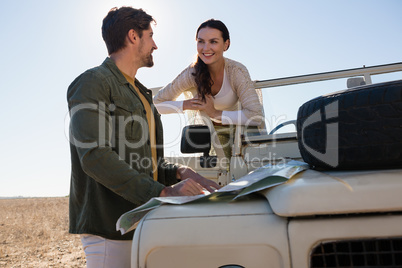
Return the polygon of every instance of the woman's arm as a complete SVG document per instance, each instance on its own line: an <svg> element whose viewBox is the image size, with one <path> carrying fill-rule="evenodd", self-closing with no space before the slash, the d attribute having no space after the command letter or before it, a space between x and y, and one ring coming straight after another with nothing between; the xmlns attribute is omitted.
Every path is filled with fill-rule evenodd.
<svg viewBox="0 0 402 268"><path fill-rule="evenodd" d="M261 120L255 120L248 118L245 114L243 110L238 110L236 111L224 111L222 112L221 123L224 125L228 125L233 124L238 125L257 126L261 125Z"/></svg>
<svg viewBox="0 0 402 268"><path fill-rule="evenodd" d="M241 105L240 110L234 110L232 106L229 110L217 110L214 105L214 98L210 96L207 96L205 102L198 100L193 100L194 105L198 106L198 110L202 110L213 120L226 125L234 124L238 125L259 126L263 120L263 115L262 98L257 92L245 66L235 61L226 58L225 71L232 90L225 91L225 98L229 99L234 98L238 99ZM233 94L237 96L229 96ZM216 107L222 106L221 104Z"/></svg>
<svg viewBox="0 0 402 268"><path fill-rule="evenodd" d="M246 67L240 63L228 59L227 66L228 74L230 83L237 95L241 104L241 114L237 111L223 111L223 118L230 118L232 121L234 118L241 119L240 122L248 121L247 125L257 126L261 124L263 117L262 97L258 94L253 82Z"/></svg>
<svg viewBox="0 0 402 268"><path fill-rule="evenodd" d="M192 99L181 101L166 101L156 104L155 105L155 106L160 114L185 113L184 112L184 110L199 110L198 100L194 98Z"/></svg>
<svg viewBox="0 0 402 268"><path fill-rule="evenodd" d="M192 88L196 86L194 78L192 74L193 68L190 66L184 70L170 83L163 88L155 95L153 99L154 103L158 110L160 114L178 113L182 113L186 108L185 101L175 101L183 92Z"/></svg>
<svg viewBox="0 0 402 268"><path fill-rule="evenodd" d="M160 114L166 114L179 113L183 113L183 101L167 101L156 104L155 102L155 106Z"/></svg>
<svg viewBox="0 0 402 268"><path fill-rule="evenodd" d="M229 111L223 110L219 110L214 107L214 100L212 96L208 95L207 94L205 102L199 99L191 99L192 104L195 108L193 109L204 111L212 120L223 124L224 125L230 125L232 124L237 125L241 125L256 126L260 125L261 121L257 120L250 120L245 114L243 110Z"/></svg>

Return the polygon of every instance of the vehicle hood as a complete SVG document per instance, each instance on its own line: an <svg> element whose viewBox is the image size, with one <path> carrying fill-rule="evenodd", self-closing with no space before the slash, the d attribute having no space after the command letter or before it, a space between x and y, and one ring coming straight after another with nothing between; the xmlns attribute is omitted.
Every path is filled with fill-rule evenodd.
<svg viewBox="0 0 402 268"><path fill-rule="evenodd" d="M274 215L274 214L265 198L258 196L247 197L247 196L231 202L228 200L201 202L196 202L180 205L165 204L153 210L145 216L146 220L167 219L190 218L219 217L223 217L245 215Z"/></svg>
<svg viewBox="0 0 402 268"><path fill-rule="evenodd" d="M314 170L307 170L299 173L283 184L278 186L261 192L268 200L274 213L280 216L288 217L318 215L361 213L370 213L383 212L402 211L402 169L395 169L393 170L353 171L328 171L322 172Z"/></svg>

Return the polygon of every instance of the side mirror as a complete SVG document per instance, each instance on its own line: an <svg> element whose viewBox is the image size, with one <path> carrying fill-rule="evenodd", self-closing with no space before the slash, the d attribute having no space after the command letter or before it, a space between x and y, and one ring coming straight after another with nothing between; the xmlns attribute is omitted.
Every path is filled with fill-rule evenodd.
<svg viewBox="0 0 402 268"><path fill-rule="evenodd" d="M217 156L209 156L209 152L211 148L211 134L208 126L204 125L190 125L184 127L182 131L181 146L181 153L203 153L203 156L200 157L200 163L201 167L206 168L211 168L216 166L217 162Z"/></svg>
<svg viewBox="0 0 402 268"><path fill-rule="evenodd" d="M182 131L181 146L181 153L201 153L208 154L211 147L211 135L208 126L204 125L189 125L184 127Z"/></svg>

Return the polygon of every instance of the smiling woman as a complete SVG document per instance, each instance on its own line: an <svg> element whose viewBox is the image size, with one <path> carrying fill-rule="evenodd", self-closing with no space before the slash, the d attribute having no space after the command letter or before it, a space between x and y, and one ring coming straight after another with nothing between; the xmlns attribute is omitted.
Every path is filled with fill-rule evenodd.
<svg viewBox="0 0 402 268"><path fill-rule="evenodd" d="M199 111L209 117L213 122L217 131L220 144L227 158L231 158L231 149L233 141L233 136L236 125L244 125L248 127L254 127L263 126L262 97L259 91L254 86L246 67L240 63L224 57L224 52L230 47L230 39L229 32L225 24L219 20L211 19L202 23L198 28L196 33L197 47L197 60L186 69L172 82L159 91L154 98L154 102L160 113L165 114L177 112L190 111L190 116L194 117ZM176 100L182 93L186 96L187 100L181 101ZM215 150L217 150L220 146L215 146Z"/></svg>
<svg viewBox="0 0 402 268"><path fill-rule="evenodd" d="M196 63L194 64L195 72L194 76L201 99L205 102L205 95L210 95L214 96L218 94L223 84L225 63L223 53L230 47L230 39L228 30L224 24L214 20L209 20L200 25L197 31L197 47L198 57ZM191 107L191 101L187 101L186 104Z"/></svg>

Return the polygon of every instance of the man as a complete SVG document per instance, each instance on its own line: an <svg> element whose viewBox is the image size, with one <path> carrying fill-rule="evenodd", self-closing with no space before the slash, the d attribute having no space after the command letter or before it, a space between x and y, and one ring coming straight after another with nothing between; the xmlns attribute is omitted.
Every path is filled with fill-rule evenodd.
<svg viewBox="0 0 402 268"><path fill-rule="evenodd" d="M113 8L103 20L102 35L108 49L109 57L99 66L85 72L76 78L69 87L67 96L71 120L70 127L70 140L72 168L70 195L70 233L80 234L87 260L87 267L130 267L130 261L132 232L122 236L116 229L116 221L124 213L144 203L153 197L162 196L191 195L201 194L204 190L213 191L220 186L204 178L188 168L171 164L163 159L163 135L160 117L152 102L152 94L135 77L138 68L153 66L152 53L157 47L153 39L153 31L151 25L153 18L142 10L129 7Z"/></svg>

